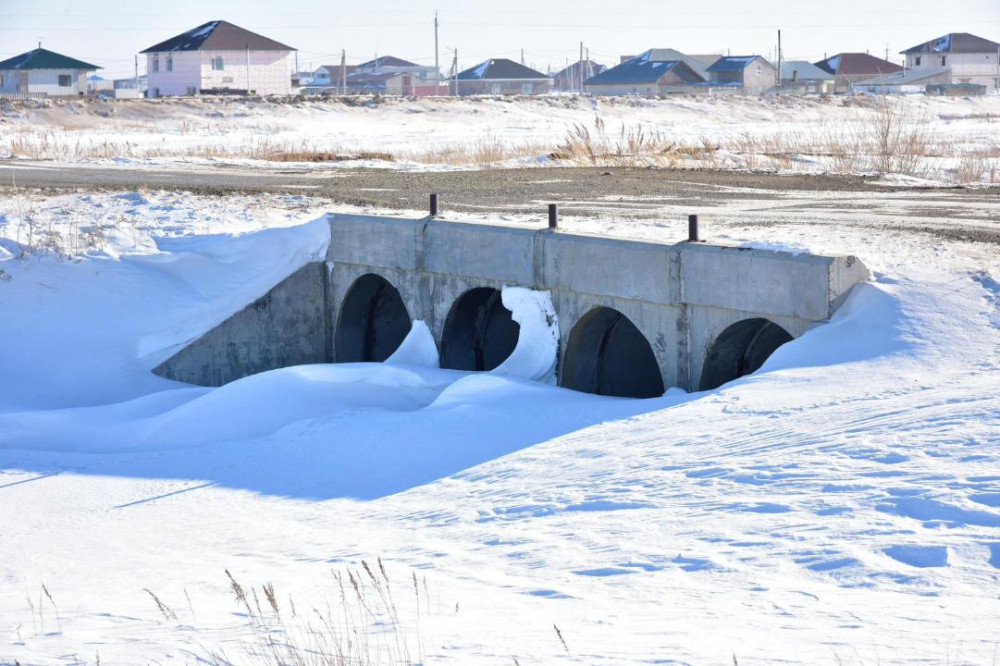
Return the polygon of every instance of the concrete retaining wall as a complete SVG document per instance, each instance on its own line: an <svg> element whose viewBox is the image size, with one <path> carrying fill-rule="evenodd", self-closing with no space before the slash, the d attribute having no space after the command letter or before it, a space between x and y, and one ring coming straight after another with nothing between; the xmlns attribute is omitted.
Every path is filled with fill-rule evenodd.
<svg viewBox="0 0 1000 666"><path fill-rule="evenodd" d="M328 315L327 268L323 262L312 262L298 270L252 303L194 341L152 371L157 375L202 386L219 386L242 377L277 368L303 364L330 362L332 350L330 323Z"/></svg>

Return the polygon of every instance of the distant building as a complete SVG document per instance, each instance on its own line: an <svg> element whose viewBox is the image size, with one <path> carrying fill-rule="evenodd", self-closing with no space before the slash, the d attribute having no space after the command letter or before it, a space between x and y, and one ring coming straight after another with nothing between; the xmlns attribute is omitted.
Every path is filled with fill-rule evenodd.
<svg viewBox="0 0 1000 666"><path fill-rule="evenodd" d="M757 94L774 89L776 85L776 68L768 61L759 55L748 55L746 56L726 56L721 58L706 69L709 75L709 83L714 87L731 87L747 94Z"/></svg>
<svg viewBox="0 0 1000 666"><path fill-rule="evenodd" d="M544 74L508 59L492 59L457 74L454 81L458 96L482 94L505 95L527 95L547 93L551 87L551 79Z"/></svg>
<svg viewBox="0 0 1000 666"><path fill-rule="evenodd" d="M1000 91L1000 43L966 33L950 33L936 39L923 43L901 52L906 58L906 69L915 72L947 72L949 81L933 82L936 83L981 85L986 91L995 92Z"/></svg>
<svg viewBox="0 0 1000 666"><path fill-rule="evenodd" d="M77 96L87 92L89 73L97 71L100 67L41 48L39 48L0 62L0 94L60 96Z"/></svg>
<svg viewBox="0 0 1000 666"><path fill-rule="evenodd" d="M835 79L834 75L806 61L781 61L780 91L807 94L826 94L834 92Z"/></svg>
<svg viewBox="0 0 1000 666"><path fill-rule="evenodd" d="M381 56L369 61L357 65L357 71L361 73L372 74L382 74L390 72L405 73L411 74L424 79L433 79L437 74L437 70L432 66L425 66L414 63L392 56Z"/></svg>
<svg viewBox="0 0 1000 666"><path fill-rule="evenodd" d="M212 21L141 51L147 57L148 93L150 97L227 93L290 94L292 86L292 54L295 49L225 21Z"/></svg>
<svg viewBox="0 0 1000 666"><path fill-rule="evenodd" d="M903 70L902 66L876 57L866 53L841 53L815 63L816 66L835 76L834 92L841 93L849 93L854 92L856 83L894 74Z"/></svg>
<svg viewBox="0 0 1000 666"><path fill-rule="evenodd" d="M948 85L951 81L951 73L946 69L926 69L922 70L904 70L891 75L877 77L863 81L854 82L854 92L862 92L874 94L921 94L927 92L928 86L937 85Z"/></svg>
<svg viewBox="0 0 1000 666"><path fill-rule="evenodd" d="M323 65L316 69L312 74L312 79L309 85L313 87L340 87L342 74L346 77L357 71L357 65Z"/></svg>
<svg viewBox="0 0 1000 666"><path fill-rule="evenodd" d="M607 67L591 60L582 60L568 66L552 76L553 82L552 86L553 90L562 91L579 91L581 88L581 80L584 81L605 71Z"/></svg>
<svg viewBox="0 0 1000 666"><path fill-rule="evenodd" d="M689 91L692 86L706 83L706 78L700 74L688 63L689 59L683 54L671 49L651 49L585 81L584 85L589 92L595 95L634 95L647 96ZM699 63L703 71L707 69L703 63Z"/></svg>

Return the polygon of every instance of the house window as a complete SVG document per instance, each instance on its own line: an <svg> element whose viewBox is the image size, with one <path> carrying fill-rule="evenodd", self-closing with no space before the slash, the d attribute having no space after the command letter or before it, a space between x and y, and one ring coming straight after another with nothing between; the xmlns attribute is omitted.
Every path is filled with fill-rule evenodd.
<svg viewBox="0 0 1000 666"><path fill-rule="evenodd" d="M155 74L159 72L159 58L153 58L152 61L152 70Z"/></svg>
<svg viewBox="0 0 1000 666"><path fill-rule="evenodd" d="M173 70L173 64L172 57L167 57L166 60L166 71L168 72L172 72Z"/></svg>
<svg viewBox="0 0 1000 666"><path fill-rule="evenodd" d="M212 58L212 69L216 71L224 71L224 63L223 59L220 55L219 57Z"/></svg>
<svg viewBox="0 0 1000 666"><path fill-rule="evenodd" d="M756 68L756 72L755 73L757 77L761 76L762 71L760 66L758 65Z"/></svg>
<svg viewBox="0 0 1000 666"><path fill-rule="evenodd" d="M534 90L534 84L530 83L522 84L522 94L529 95L533 94Z"/></svg>
<svg viewBox="0 0 1000 666"><path fill-rule="evenodd" d="M58 75L58 87L71 87L71 75Z"/></svg>
<svg viewBox="0 0 1000 666"><path fill-rule="evenodd" d="M914 59L914 66L919 67L921 64L921 57L917 55Z"/></svg>
<svg viewBox="0 0 1000 666"><path fill-rule="evenodd" d="M495 83L491 84L491 93L494 94L501 94L502 92L502 85L498 83Z"/></svg>
<svg viewBox="0 0 1000 666"><path fill-rule="evenodd" d="M941 56L941 66L945 66L946 64L946 56Z"/></svg>

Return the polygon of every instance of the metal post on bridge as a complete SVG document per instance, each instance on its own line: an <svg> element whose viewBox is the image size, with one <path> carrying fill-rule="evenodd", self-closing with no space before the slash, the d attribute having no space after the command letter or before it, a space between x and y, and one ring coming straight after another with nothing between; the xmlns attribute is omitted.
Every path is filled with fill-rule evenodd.
<svg viewBox="0 0 1000 666"><path fill-rule="evenodd" d="M699 231L699 226L698 215L693 214L688 216L689 230L689 235L688 242L700 242Z"/></svg>
<svg viewBox="0 0 1000 666"><path fill-rule="evenodd" d="M548 227L551 231L557 229L558 225L558 205L553 203L548 205Z"/></svg>
<svg viewBox="0 0 1000 666"><path fill-rule="evenodd" d="M429 211L430 216L433 217L437 216L439 213L439 195L435 193L430 194Z"/></svg>

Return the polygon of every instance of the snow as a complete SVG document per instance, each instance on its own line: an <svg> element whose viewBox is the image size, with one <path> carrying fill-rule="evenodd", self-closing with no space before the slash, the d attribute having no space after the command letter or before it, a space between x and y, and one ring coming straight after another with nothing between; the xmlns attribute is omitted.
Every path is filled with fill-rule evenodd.
<svg viewBox="0 0 1000 666"><path fill-rule="evenodd" d="M595 132L595 117L602 119L611 138L635 129L660 137L671 150L641 152L626 159L637 166L666 165L699 168L761 169L816 173L867 173L879 166L871 136L875 103L866 97L673 95L665 99L601 98L555 95L524 99L472 98L383 99L377 103L312 100L290 102L179 98L175 99L55 102L38 109L0 103L0 117L6 129L0 136L0 156L74 164L75 169L93 165L132 169L151 167L208 170L221 167L285 170L291 167L328 171L360 167L421 171L483 168L499 161L516 160L519 167L537 164L575 166L587 158L548 159L579 125ZM961 98L916 96L896 99L904 135L919 127L915 157L905 176L950 183L996 183L1000 165L1000 153L994 119L1000 114L1000 96ZM295 163L267 159L295 154L332 153L339 161ZM481 73L491 60L475 68Z"/></svg>
<svg viewBox="0 0 1000 666"><path fill-rule="evenodd" d="M885 227L880 233L830 222L819 205L805 227L802 195L790 194L787 217L764 200L757 209L706 212L706 235L729 242L858 254L877 277L856 289L832 320L779 349L758 372L714 391L639 401L578 394L551 385L556 326L548 295L508 286L501 295L522 330L512 358L489 374L436 369L436 350L425 323L418 321L390 363L288 367L208 390L167 381L148 371L179 343L214 324L323 251L329 241L316 202L286 197L204 197L145 192L26 197L1 204L0 246L16 250L17 208L31 209L40 226L72 230L74 214L124 229L101 246L80 245L70 257L9 251L0 263L0 378L0 663L195 663L222 649L236 663L255 663L244 651L258 630L233 598L226 570L247 587L274 583L291 632L341 597L331 571L361 570L361 561L383 560L411 651L430 663L749 663L992 663L998 649L1000 554L1000 259L994 247ZM669 240L681 230L608 212L601 218L564 217L566 229ZM878 224L901 200L891 191L831 196L831 201ZM175 615L162 613L145 590L153 592ZM409 577L425 580L415 597ZM988 214L996 203L971 202Z"/></svg>

